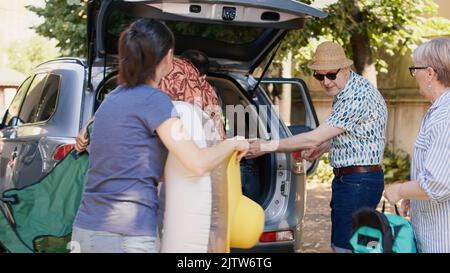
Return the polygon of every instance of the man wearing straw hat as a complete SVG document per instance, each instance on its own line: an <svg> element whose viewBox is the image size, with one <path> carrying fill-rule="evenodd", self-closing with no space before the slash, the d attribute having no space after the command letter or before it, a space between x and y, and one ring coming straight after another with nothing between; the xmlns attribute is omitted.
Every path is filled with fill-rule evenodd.
<svg viewBox="0 0 450 273"><path fill-rule="evenodd" d="M257 140L251 143L250 151L247 157L252 158L271 152L292 152L302 150L302 156L309 161L315 160L328 150L330 162L335 176L332 183L331 218L332 225L331 246L335 252L350 252L351 247L348 242L351 235L351 218L353 212L362 207L376 207L381 198L384 187L384 175L381 167L385 142L385 131L387 120L387 107L381 94L369 81L351 70L352 61L347 58L343 49L339 44L332 42L324 42L317 47L312 61L308 63L308 67L314 71L313 75L320 83L325 93L334 98L331 113L324 123L314 130L309 132L296 135L285 139L268 141L264 140Z"/></svg>

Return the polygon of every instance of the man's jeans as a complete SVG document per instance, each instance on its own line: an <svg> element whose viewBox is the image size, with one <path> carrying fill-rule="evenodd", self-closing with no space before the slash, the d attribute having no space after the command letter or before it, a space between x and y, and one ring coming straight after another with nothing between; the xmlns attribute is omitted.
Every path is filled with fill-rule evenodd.
<svg viewBox="0 0 450 273"><path fill-rule="evenodd" d="M157 253L155 242L156 238L149 236L132 236L124 235L102 231L93 231L75 227L73 227L72 235L71 248L72 253Z"/></svg>
<svg viewBox="0 0 450 273"><path fill-rule="evenodd" d="M262 187L260 178L259 169L255 159L245 159L241 161L240 167L241 175L241 179L243 194L251 199L255 201L260 200L261 196Z"/></svg>
<svg viewBox="0 0 450 273"><path fill-rule="evenodd" d="M372 171L374 172L360 173L355 173L337 177L335 177L332 183L332 199L330 203L331 211L332 230L331 235L331 240L332 248L339 250L351 249L349 242L352 230L352 214L360 208L365 207L376 208L381 198L384 188L384 178L383 171Z"/></svg>

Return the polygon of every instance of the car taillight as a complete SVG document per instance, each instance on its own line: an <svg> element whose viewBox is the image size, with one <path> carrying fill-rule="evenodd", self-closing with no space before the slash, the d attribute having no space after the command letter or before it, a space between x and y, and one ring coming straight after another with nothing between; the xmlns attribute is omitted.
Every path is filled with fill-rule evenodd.
<svg viewBox="0 0 450 273"><path fill-rule="evenodd" d="M295 151L297 152L292 152L292 156L294 160L299 161L301 161L302 160L301 153L300 151Z"/></svg>
<svg viewBox="0 0 450 273"><path fill-rule="evenodd" d="M72 149L75 145L73 144L65 144L60 146L59 146L55 151L53 155L53 160L58 161L59 161L65 157Z"/></svg>
<svg viewBox="0 0 450 273"><path fill-rule="evenodd" d="M262 242L273 242L288 241L292 241L293 239L293 232L290 230L286 230L288 231L280 231L264 232L260 237L259 241Z"/></svg>
<svg viewBox="0 0 450 273"><path fill-rule="evenodd" d="M305 174L305 164L300 151L296 151L291 153L292 159L291 166L291 170L294 174L298 175L302 175Z"/></svg>

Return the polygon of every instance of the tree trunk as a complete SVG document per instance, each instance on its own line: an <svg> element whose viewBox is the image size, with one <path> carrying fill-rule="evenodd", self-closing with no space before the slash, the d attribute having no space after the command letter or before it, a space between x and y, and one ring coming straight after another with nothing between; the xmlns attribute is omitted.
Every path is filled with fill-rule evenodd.
<svg viewBox="0 0 450 273"><path fill-rule="evenodd" d="M367 33L360 33L357 29L352 32L352 35L350 41L353 53L353 59L355 68L357 73L363 76L369 80L377 88L377 74L374 62L373 61L370 40ZM362 23L362 17L360 11L353 0L353 8L351 12L351 17L352 15L354 21L358 23Z"/></svg>
<svg viewBox="0 0 450 273"><path fill-rule="evenodd" d="M353 52L353 59L355 68L357 73L363 76L369 80L377 88L377 78L375 65L372 60L372 54L370 46L370 41L367 35L362 34L358 33L353 33L351 39L351 44Z"/></svg>

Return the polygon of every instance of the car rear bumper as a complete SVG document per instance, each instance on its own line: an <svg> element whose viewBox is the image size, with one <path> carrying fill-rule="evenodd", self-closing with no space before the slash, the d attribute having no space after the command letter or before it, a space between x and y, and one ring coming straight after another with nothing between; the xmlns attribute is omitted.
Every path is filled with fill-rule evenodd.
<svg viewBox="0 0 450 273"><path fill-rule="evenodd" d="M287 242L263 243L258 243L255 247L248 249L231 249L231 253L294 253L294 241L289 241Z"/></svg>

